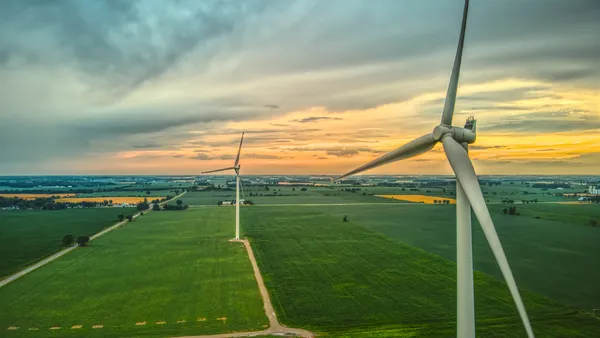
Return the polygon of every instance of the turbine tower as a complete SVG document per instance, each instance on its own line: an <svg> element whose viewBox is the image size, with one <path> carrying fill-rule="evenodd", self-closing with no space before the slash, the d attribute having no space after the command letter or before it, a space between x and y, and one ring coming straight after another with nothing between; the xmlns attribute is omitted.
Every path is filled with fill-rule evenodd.
<svg viewBox="0 0 600 338"><path fill-rule="evenodd" d="M235 171L236 179L236 214L235 218L236 222L235 231L235 236L234 240L239 240L240 226L239 218L240 212L240 208L239 210L240 204L240 175L239 175L241 167L239 163L241 150L244 136L243 132L242 135L237 155L235 161L234 166L220 169L203 172L201 174L211 173L229 170L233 169Z"/></svg>
<svg viewBox="0 0 600 338"><path fill-rule="evenodd" d="M334 179L334 181L378 167L385 164L419 155L430 150L440 141L443 145L444 151L457 179L456 185L457 243L457 337L464 338L475 337L475 321L472 252L471 208L479 221L512 296L528 336L532 338L534 334L524 305L487 207L472 164L468 155L468 144L474 143L476 139L476 122L473 117L469 117L464 127L452 127L452 121L456 98L466 27L469 1L465 0L462 22L457 51L448 88L440 124L435 127L432 133L420 137L370 162Z"/></svg>

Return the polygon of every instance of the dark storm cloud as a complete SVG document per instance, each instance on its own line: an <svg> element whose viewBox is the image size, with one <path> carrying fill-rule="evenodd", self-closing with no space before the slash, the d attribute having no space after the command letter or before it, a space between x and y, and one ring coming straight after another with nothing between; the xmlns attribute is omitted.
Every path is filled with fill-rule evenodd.
<svg viewBox="0 0 600 338"><path fill-rule="evenodd" d="M266 2L258 1L233 2L211 1L195 2L191 1L163 3L143 1L104 1L91 3L72 0L58 1L5 1L0 17L0 27L5 35L0 44L0 59L5 63L12 58L20 58L31 63L44 63L52 60L44 59L43 43L35 40L23 42L23 37L41 38L33 32L48 32L61 49L62 57L69 56L83 72L108 78L113 85L126 86L136 86L163 73L193 50L205 47L214 40L230 34L240 20L246 16L261 12L266 6ZM38 51L35 43L41 43ZM211 57L209 52L206 57Z"/></svg>

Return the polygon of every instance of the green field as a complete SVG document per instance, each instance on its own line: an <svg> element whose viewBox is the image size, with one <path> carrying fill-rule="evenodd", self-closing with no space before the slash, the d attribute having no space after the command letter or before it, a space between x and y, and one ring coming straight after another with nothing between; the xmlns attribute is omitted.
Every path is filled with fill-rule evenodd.
<svg viewBox="0 0 600 338"><path fill-rule="evenodd" d="M0 277L5 276L39 260L61 249L63 236L67 234L80 235L91 235L117 222L117 215L121 213L127 214L135 212L133 208L122 209L110 208L91 208L89 209L71 209L51 211L0 211L0 258Z"/></svg>
<svg viewBox="0 0 600 338"><path fill-rule="evenodd" d="M279 317L284 324L304 328L338 337L366 337L417 336L438 337L455 336L456 304L455 282L456 266L452 261L406 244L357 224L356 215L352 214L349 223L343 223L336 211L355 211L357 215L366 208L371 209L373 214L367 220L389 218L398 222L408 219L406 227L416 228L445 208L450 210L451 206L380 205L355 207L276 207L244 209L242 227L250 239ZM479 336L522 337L524 333L513 302L503 282L477 271L475 275L477 326ZM600 321L547 298L524 290L523 295L537 335L541 337L596 337L600 331ZM454 236L449 235L442 241L437 234L426 234L437 230L425 227L422 237L438 238L437 242L453 247ZM412 211L412 215L394 214L387 210L400 207ZM446 220L443 226L453 230L453 225Z"/></svg>
<svg viewBox="0 0 600 338"><path fill-rule="evenodd" d="M89 247L80 248L0 289L0 327L3 337L94 336L110 337L121 336L162 336L189 334L207 334L246 330L262 330L268 323L247 253L240 243L229 243L233 210L207 208L198 210L152 212L92 242ZM6 331L9 326L20 327L14 331ZM92 325L103 325L103 328L92 329ZM70 329L74 325L82 325L81 329ZM139 322L146 322L146 325L135 326ZM61 327L57 330L48 330L54 326ZM36 327L39 331L28 331Z"/></svg>
<svg viewBox="0 0 600 338"><path fill-rule="evenodd" d="M522 216L504 215L501 211L504 207L500 205L490 206L494 222L512 268L519 285L564 303L589 311L593 308L597 308L600 297L600 272L597 268L597 258L600 254L600 227L596 228L587 225L587 218L596 215L600 220L600 209L595 205L571 205L540 204L516 206ZM339 219L346 214L353 223L382 233L399 240L452 260L456 259L455 207L446 205L418 205L370 206L343 207L337 206L328 207L327 212ZM501 273L476 220L473 224L474 267L501 280ZM535 215L543 215L541 219L535 219ZM560 221L552 220L549 214Z"/></svg>

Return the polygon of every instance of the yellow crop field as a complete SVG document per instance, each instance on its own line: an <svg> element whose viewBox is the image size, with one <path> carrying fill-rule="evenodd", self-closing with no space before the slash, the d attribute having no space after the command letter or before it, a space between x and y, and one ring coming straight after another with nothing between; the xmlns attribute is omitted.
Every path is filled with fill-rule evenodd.
<svg viewBox="0 0 600 338"><path fill-rule="evenodd" d="M431 204L435 204L433 200L448 200L450 204L455 204L456 200L454 199L434 196L418 195L374 195L380 197L406 201L420 203Z"/></svg>
<svg viewBox="0 0 600 338"><path fill-rule="evenodd" d="M56 200L57 202L70 203L79 203L84 201L89 202L97 202L101 203L105 200L112 200L113 204L119 204L123 203L136 204L144 201L144 197L131 197L115 196L113 197L80 197L76 198L70 197L64 198L60 198ZM165 197L157 196L153 196L147 200L150 201L156 199L162 199Z"/></svg>
<svg viewBox="0 0 600 338"><path fill-rule="evenodd" d="M61 193L53 194L35 194L19 193L15 193L13 194L0 194L0 197L13 198L17 197L23 199L28 200L32 200L38 198L48 198L53 196L64 197L74 196L74 194L59 194Z"/></svg>

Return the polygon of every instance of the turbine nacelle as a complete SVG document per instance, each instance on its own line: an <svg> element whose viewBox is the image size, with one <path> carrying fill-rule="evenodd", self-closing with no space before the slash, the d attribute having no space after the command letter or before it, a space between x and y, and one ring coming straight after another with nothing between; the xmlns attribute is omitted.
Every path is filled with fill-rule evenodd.
<svg viewBox="0 0 600 338"><path fill-rule="evenodd" d="M451 136L456 142L461 143L465 143L470 144L475 142L476 138L476 133L471 130L465 128L449 126L442 125L440 124L434 128L432 133L433 137L436 141L440 141L447 136Z"/></svg>

